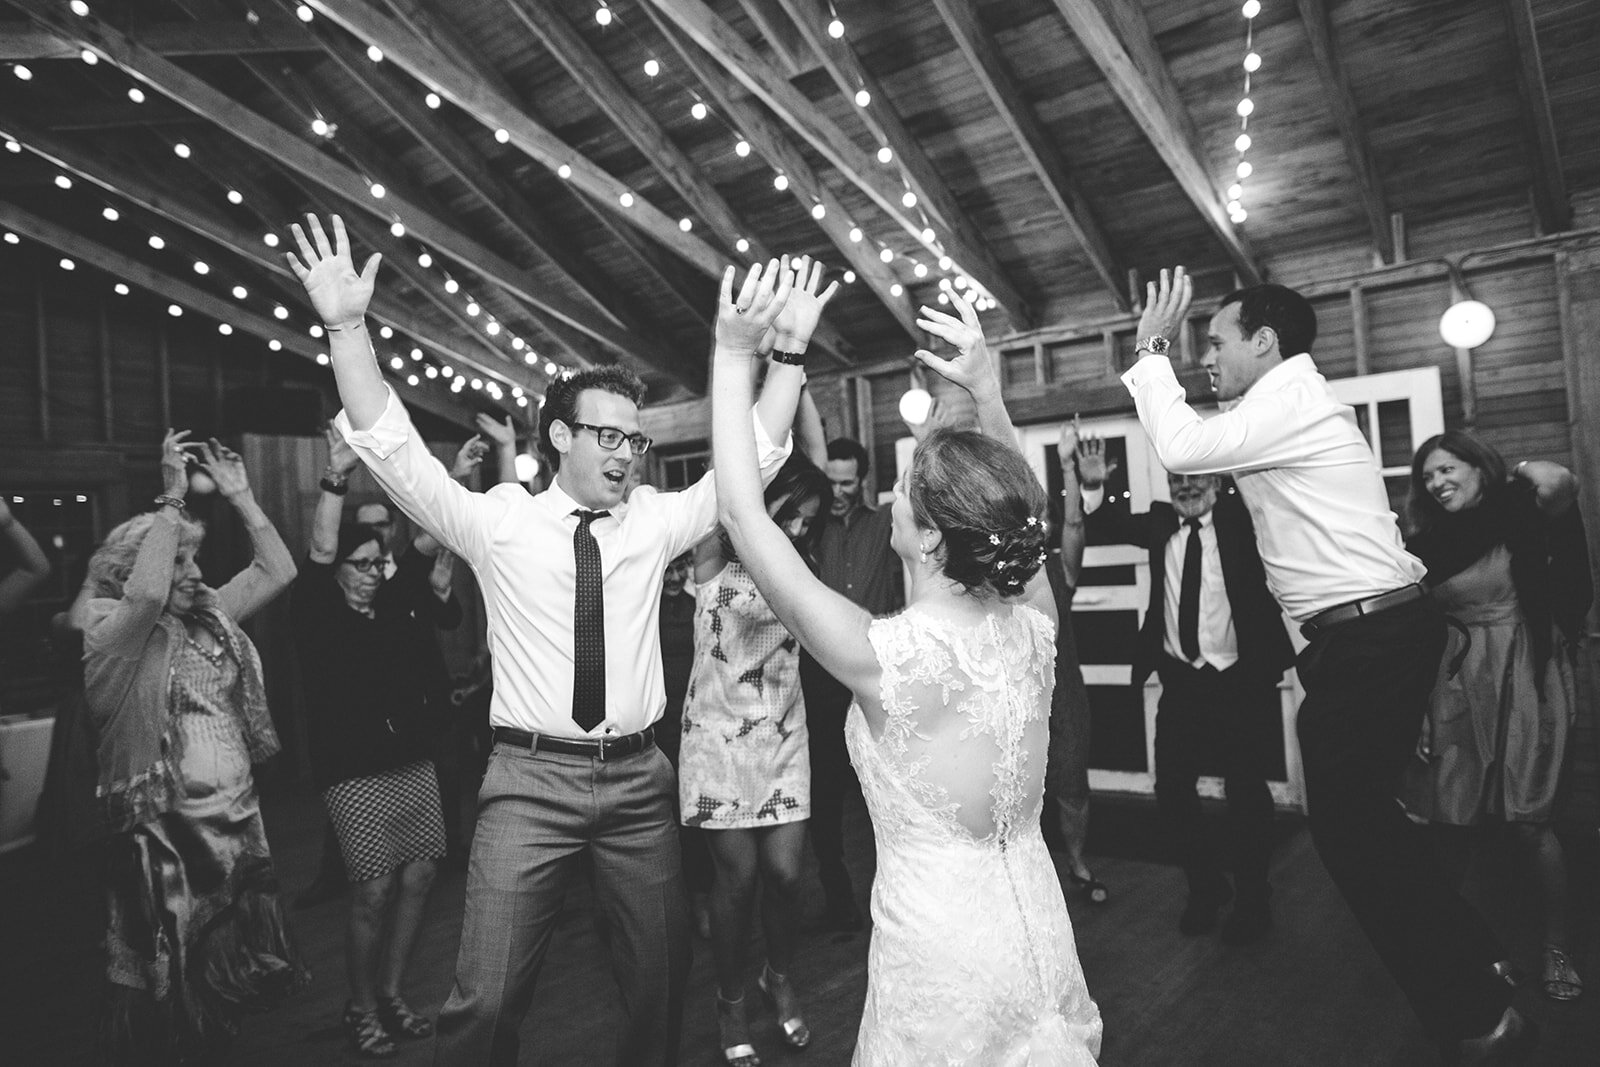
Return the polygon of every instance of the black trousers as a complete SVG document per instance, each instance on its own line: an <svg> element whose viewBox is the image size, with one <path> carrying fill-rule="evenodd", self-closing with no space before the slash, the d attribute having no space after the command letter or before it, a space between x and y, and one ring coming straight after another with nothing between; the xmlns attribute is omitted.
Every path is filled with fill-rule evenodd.
<svg viewBox="0 0 1600 1067"><path fill-rule="evenodd" d="M1407 820L1395 796L1400 775L1415 746L1446 640L1444 616L1430 599L1422 599L1328 628L1314 637L1297 662L1306 697L1299 710L1298 726L1308 797L1310 830L1322 861L1376 951L1428 1031L1440 1040L1455 1041L1492 1031L1510 1001L1510 990L1484 964L1485 947L1498 942L1480 915L1449 884L1426 831Z"/></svg>
<svg viewBox="0 0 1600 1067"><path fill-rule="evenodd" d="M1224 866L1231 866L1240 905L1261 906L1267 903L1273 805L1267 779L1281 713L1276 680L1242 673L1237 666L1220 672L1210 668L1198 669L1165 655L1158 670L1163 689L1158 706L1155 745L1156 799L1170 842L1186 872L1190 895L1218 895ZM1203 773L1218 773L1224 778L1227 807L1225 847L1219 848L1208 835L1196 782Z"/></svg>
<svg viewBox="0 0 1600 1067"><path fill-rule="evenodd" d="M854 904L852 883L843 858L842 818L846 799L852 793L859 794L859 782L850 763L844 736L845 719L854 697L851 692L802 649L800 659L800 673L806 708L812 783L810 835L829 912L848 911Z"/></svg>

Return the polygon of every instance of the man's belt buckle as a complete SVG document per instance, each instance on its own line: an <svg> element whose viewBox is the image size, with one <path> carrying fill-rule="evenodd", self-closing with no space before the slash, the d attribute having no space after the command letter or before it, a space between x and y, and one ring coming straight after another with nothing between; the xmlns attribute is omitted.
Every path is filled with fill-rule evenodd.
<svg viewBox="0 0 1600 1067"><path fill-rule="evenodd" d="M602 762L607 762L607 745L608 737L602 734L596 741L596 758Z"/></svg>

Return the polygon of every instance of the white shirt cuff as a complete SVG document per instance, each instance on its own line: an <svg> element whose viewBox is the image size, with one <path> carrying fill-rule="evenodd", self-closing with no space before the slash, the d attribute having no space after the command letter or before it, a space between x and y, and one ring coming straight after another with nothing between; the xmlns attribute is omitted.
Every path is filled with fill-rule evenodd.
<svg viewBox="0 0 1600 1067"><path fill-rule="evenodd" d="M787 433L782 446L774 445L755 407L751 411L758 465L763 470L787 459L793 448L793 432Z"/></svg>
<svg viewBox="0 0 1600 1067"><path fill-rule="evenodd" d="M352 447L370 451L380 459L386 459L399 449L410 437L413 430L405 410L392 389L385 382L384 387L389 396L383 413L369 430L356 430L352 428L346 413L342 408L334 418L333 425Z"/></svg>
<svg viewBox="0 0 1600 1067"><path fill-rule="evenodd" d="M1143 356L1126 372L1120 378L1130 394L1136 394L1141 387L1158 377L1164 376L1176 380L1169 357L1152 353Z"/></svg>
<svg viewBox="0 0 1600 1067"><path fill-rule="evenodd" d="M1084 514L1091 514L1100 508L1104 502L1106 494L1105 487L1101 485L1093 488L1084 488L1080 486L1080 492Z"/></svg>

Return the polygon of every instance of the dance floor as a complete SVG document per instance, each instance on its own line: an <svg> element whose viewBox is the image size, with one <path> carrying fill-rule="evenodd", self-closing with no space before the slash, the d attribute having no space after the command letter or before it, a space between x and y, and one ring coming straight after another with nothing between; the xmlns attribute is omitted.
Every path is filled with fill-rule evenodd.
<svg viewBox="0 0 1600 1067"><path fill-rule="evenodd" d="M1225 947L1216 937L1184 938L1174 929L1184 887L1180 870L1159 861L1152 807L1140 801L1097 802L1091 848L1096 873L1112 887L1112 902L1102 907L1069 897L1082 962L1107 1024L1101 1063L1113 1067L1156 1067L1160 1065L1425 1067L1437 1061L1433 1050L1336 896L1299 820L1284 819L1274 865L1276 927L1264 943L1241 949ZM93 874L83 866L44 873L36 858L0 856L0 958L3 962L1 1060L16 1064L92 1064L98 990ZM588 887L579 884L568 898L523 1035L523 1064L613 1064L617 997L591 921ZM356 1063L337 1024L345 996L342 955L344 902L331 901L291 916L315 977L311 987L274 1013L249 1018L229 1062L246 1067ZM822 1067L848 1064L866 983L867 934L805 934L793 969L816 1038L800 1054L782 1047L770 1011L754 1013L755 1044L767 1064ZM1578 918L1577 963L1591 983L1585 999L1557 1006L1525 986L1517 1002L1540 1023L1545 1039L1534 1064L1600 1063L1600 924L1597 920L1596 840L1572 841ZM450 991L465 875L442 874L430 902L405 994L418 1010L434 1014ZM308 787L291 785L268 790L263 810L285 885L295 890L313 877L323 812ZM1538 943L1530 894L1497 875L1508 853L1490 847L1470 882L1475 900L1498 920L1519 964L1536 972ZM709 945L697 941L680 1063L717 1063ZM848 857L864 894L872 865L870 831L859 802L847 816ZM406 1043L394 1064L429 1063L430 1042ZM752 945L752 985L760 947Z"/></svg>

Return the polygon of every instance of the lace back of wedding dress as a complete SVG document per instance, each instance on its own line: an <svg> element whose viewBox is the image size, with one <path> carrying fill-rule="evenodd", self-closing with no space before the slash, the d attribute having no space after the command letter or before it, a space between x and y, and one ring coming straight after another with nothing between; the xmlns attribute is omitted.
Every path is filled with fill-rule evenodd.
<svg viewBox="0 0 1600 1067"><path fill-rule="evenodd" d="M998 610L977 627L950 624L910 610L893 624L872 630L883 671L881 690L886 720L882 737L884 754L899 767L903 782L927 811L953 832L984 842L1004 842L1019 828L1037 824L1047 748L1050 687L1054 666L1054 632L1050 621L1031 607Z"/></svg>

